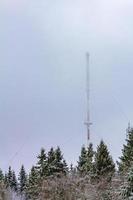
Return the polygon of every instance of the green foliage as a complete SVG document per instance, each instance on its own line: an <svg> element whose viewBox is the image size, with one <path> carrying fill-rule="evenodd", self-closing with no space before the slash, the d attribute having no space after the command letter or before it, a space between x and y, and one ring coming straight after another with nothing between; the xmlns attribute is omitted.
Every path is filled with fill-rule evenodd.
<svg viewBox="0 0 133 200"><path fill-rule="evenodd" d="M124 186L121 187L120 196L122 200L127 200L128 199L130 195L130 192L129 189L130 191L129 187L124 185Z"/></svg>
<svg viewBox="0 0 133 200"><path fill-rule="evenodd" d="M91 172L93 167L93 158L94 154L93 147L92 143L90 143L87 149L86 156L86 172Z"/></svg>
<svg viewBox="0 0 133 200"><path fill-rule="evenodd" d="M120 162L118 162L119 168L119 172L124 172L122 173L128 172L126 171L130 168L133 161L133 130L132 128L128 130L128 138L126 140L126 145L123 146L122 152L122 156L120 158Z"/></svg>
<svg viewBox="0 0 133 200"><path fill-rule="evenodd" d="M26 193L29 200L30 199L34 200L38 199L39 193L39 175L37 170L36 167L33 166L29 175L27 187Z"/></svg>
<svg viewBox="0 0 133 200"><path fill-rule="evenodd" d="M81 154L79 158L78 165L77 170L78 168L78 171L82 174L86 172L86 154L87 156L86 148L83 146L81 149Z"/></svg>
<svg viewBox="0 0 133 200"><path fill-rule="evenodd" d="M13 176L11 166L10 166L8 170L7 179L8 185L12 190L12 182Z"/></svg>
<svg viewBox="0 0 133 200"><path fill-rule="evenodd" d="M0 182L3 181L4 181L4 176L2 170L0 168Z"/></svg>
<svg viewBox="0 0 133 200"><path fill-rule="evenodd" d="M37 167L37 169L39 173L40 178L48 175L48 166L47 157L44 149L42 148L40 153L37 158L38 158Z"/></svg>
<svg viewBox="0 0 133 200"><path fill-rule="evenodd" d="M55 156L54 169L54 173L59 174L57 173L62 173L62 174L67 170L65 170L67 166L66 162L63 160L63 156L61 151L59 146L58 148L57 146L57 149L55 151Z"/></svg>
<svg viewBox="0 0 133 200"><path fill-rule="evenodd" d="M59 147L58 146L56 150L55 151L52 147L48 153L48 176L55 175L61 174L59 173L66 174L68 171L68 167L66 162L63 158L62 152L61 151Z"/></svg>
<svg viewBox="0 0 133 200"><path fill-rule="evenodd" d="M48 176L53 175L54 174L55 166L55 153L53 147L51 147L50 151L48 153Z"/></svg>
<svg viewBox="0 0 133 200"><path fill-rule="evenodd" d="M20 170L19 177L19 191L22 196L25 192L26 190L27 181L27 177L25 169L23 165L22 166Z"/></svg>
<svg viewBox="0 0 133 200"><path fill-rule="evenodd" d="M110 193L108 193L108 188L105 187L107 183L111 184L105 180L108 175L113 174L115 170L115 166L111 156L106 146L102 140L97 148L97 152L95 154L93 150L93 145L90 143L88 147L86 148L83 146L81 150L81 154L78 163L78 167L73 168L72 164L69 171L68 166L66 162L63 157L62 151L59 146L55 149L52 147L47 154L43 148L42 148L37 158L37 162L36 166L33 166L28 176L26 174L24 166L21 167L19 175L19 184L17 181L15 174L11 169L11 167L9 167L8 173L5 175L4 180L6 187L10 186L11 189L22 197L26 198L26 200L37 200L40 198L40 195L44 193L43 190L45 190L45 196L41 197L43 199L46 199L48 194L53 190L55 191L53 199L57 199L58 196L60 200L61 199L68 199L67 190L71 189L69 195L73 194L72 195L72 200L73 198L77 199L77 196L74 194L78 186L78 194L83 193L78 197L82 197L86 198L84 194L89 190L89 191L93 190L95 196L99 194L100 195L99 199L104 200L110 200L111 198ZM94 181L93 184L98 184L103 180L102 184L96 186L98 187L93 187L91 180L93 180L93 174L97 177L101 177L101 179L97 179L98 181ZM84 177L83 177L77 175L84 175L89 175ZM57 180L60 184L55 185ZM2 174L0 171L0 176L2 180ZM69 183L73 187L69 188ZM91 184L88 186L87 184ZM63 182L66 181L66 183Z"/></svg>
<svg viewBox="0 0 133 200"><path fill-rule="evenodd" d="M94 174L95 172L97 176L105 175L110 173L111 176L115 171L115 165L112 159L112 157L111 157L107 147L103 141L102 140L97 148L97 152L95 153L94 164Z"/></svg>
<svg viewBox="0 0 133 200"><path fill-rule="evenodd" d="M126 180L122 186L121 189L120 193L121 199L127 199L125 200L129 199L133 199L133 167L131 167L128 174L127 175Z"/></svg>
<svg viewBox="0 0 133 200"><path fill-rule="evenodd" d="M94 157L93 145L90 143L87 149L83 146L81 150L81 154L79 158L78 165L77 170L78 168L79 173L82 175L88 174L92 171L93 165L93 155Z"/></svg>
<svg viewBox="0 0 133 200"><path fill-rule="evenodd" d="M18 192L18 184L16 176L14 170L12 173L12 189L14 192Z"/></svg>
<svg viewBox="0 0 133 200"><path fill-rule="evenodd" d="M15 192L19 191L18 190L18 184L16 176L14 171L12 171L11 167L9 167L7 175L6 173L5 176L3 180L4 180L5 186L8 187L6 188L11 187L9 188ZM3 178L3 175L2 176Z"/></svg>
<svg viewBox="0 0 133 200"><path fill-rule="evenodd" d="M4 177L4 183L7 189L9 187L8 174L6 173Z"/></svg>

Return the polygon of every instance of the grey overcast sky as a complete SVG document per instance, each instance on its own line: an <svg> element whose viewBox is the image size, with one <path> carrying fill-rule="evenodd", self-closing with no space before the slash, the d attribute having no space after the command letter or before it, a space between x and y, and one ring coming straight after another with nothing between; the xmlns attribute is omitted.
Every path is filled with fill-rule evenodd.
<svg viewBox="0 0 133 200"><path fill-rule="evenodd" d="M86 143L86 130L84 124L86 113L85 84L86 78L85 69L86 65L85 54L89 50L91 57L90 63L91 71L91 119L93 123L91 130L91 140L95 148L102 138L108 145L112 155L115 160L120 156L122 146L125 140L127 124L129 120L133 125L133 95L132 91L133 83L133 0L48 0L1 0L0 3L0 153L0 167L5 171L10 164L16 171L23 163L28 170L36 161L36 157L42 146L47 150L52 146L60 146L68 163L76 163L80 152L81 146Z"/></svg>

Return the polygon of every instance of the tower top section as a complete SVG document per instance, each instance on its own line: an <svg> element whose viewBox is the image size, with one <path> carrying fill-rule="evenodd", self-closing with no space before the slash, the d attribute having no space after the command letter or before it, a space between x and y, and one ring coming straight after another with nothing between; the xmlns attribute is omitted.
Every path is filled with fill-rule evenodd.
<svg viewBox="0 0 133 200"><path fill-rule="evenodd" d="M90 121L90 67L89 63L90 55L88 51L86 54L86 90L87 104L87 116L85 124L87 128L87 146L88 146L90 138L90 127L92 123Z"/></svg>

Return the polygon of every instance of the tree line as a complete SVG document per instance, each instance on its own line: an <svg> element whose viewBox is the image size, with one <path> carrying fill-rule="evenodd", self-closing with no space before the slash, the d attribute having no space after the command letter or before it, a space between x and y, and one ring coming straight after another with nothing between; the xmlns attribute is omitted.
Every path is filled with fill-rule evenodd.
<svg viewBox="0 0 133 200"><path fill-rule="evenodd" d="M92 142L87 146L89 147L82 146L80 156L76 166L70 165L69 167L59 146L55 149L52 147L47 153L44 148L41 149L39 154L37 157L37 163L33 166L27 175L24 165L22 165L19 174L17 178L15 173L10 166L7 173L3 174L2 170L0 170L0 182L4 183L4 184L7 189L10 188L12 191L28 200L34 200L38 199L39 195L41 194L42 186L45 180L49 180L57 178L59 181L63 177L67 178L68 177L79 177L77 178L85 177L89 177L88 181L92 184L99 184L103 180L107 183L111 183L113 177L116 175L123 178L121 183L121 187L119 189L120 199L129 199L133 198L133 129L128 130L128 136L122 150L122 154L117 163L118 168L116 170L116 166L110 153L107 146L102 139L97 147L96 151L94 151ZM107 195L105 199L112 198Z"/></svg>

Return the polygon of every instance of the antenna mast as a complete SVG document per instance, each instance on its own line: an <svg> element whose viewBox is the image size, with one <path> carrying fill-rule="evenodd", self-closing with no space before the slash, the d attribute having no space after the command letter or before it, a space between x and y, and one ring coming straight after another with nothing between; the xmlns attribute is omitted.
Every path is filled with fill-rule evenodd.
<svg viewBox="0 0 133 200"><path fill-rule="evenodd" d="M86 54L86 93L87 97L86 95L87 99L87 118L85 124L87 128L87 146L89 145L90 135L90 126L92 123L90 121L90 73L89 58L90 56L88 52Z"/></svg>

